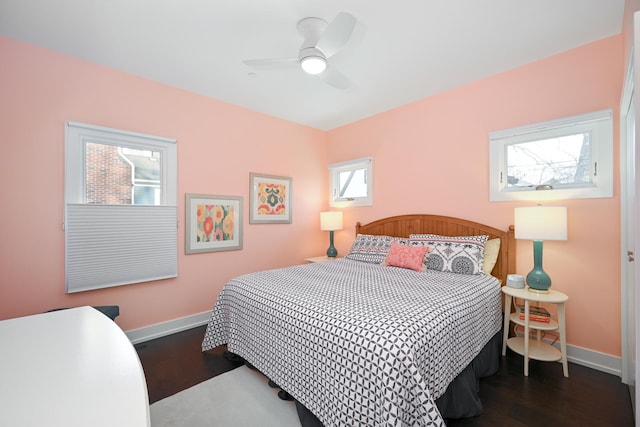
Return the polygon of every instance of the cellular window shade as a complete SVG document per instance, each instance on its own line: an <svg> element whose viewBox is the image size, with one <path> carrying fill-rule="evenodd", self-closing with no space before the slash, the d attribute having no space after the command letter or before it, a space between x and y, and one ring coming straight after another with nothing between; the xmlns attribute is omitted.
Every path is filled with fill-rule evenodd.
<svg viewBox="0 0 640 427"><path fill-rule="evenodd" d="M65 240L66 244L66 292L71 293L95 289L177 277L177 211L175 206L92 205L82 204L66 204Z"/></svg>

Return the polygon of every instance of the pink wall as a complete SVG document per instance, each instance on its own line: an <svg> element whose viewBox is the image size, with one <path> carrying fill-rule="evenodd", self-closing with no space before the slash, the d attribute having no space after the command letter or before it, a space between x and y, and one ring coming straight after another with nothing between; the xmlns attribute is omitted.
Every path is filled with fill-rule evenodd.
<svg viewBox="0 0 640 427"><path fill-rule="evenodd" d="M123 329L128 330L210 310L219 291L229 278L246 272L301 263L304 257L320 255L325 248L327 236L319 230L319 211L326 207L326 133L274 118L6 38L0 38L1 65L0 70L0 122L3 151L0 170L3 206L1 217L4 231L0 240L0 319L37 313L56 307L119 304L121 312L118 322ZM64 123L69 120L174 138L178 140L179 259L179 278L68 295L64 294L64 235L63 231ZM238 251L184 255L184 193L196 193L244 196L244 250ZM249 224L249 172L293 176L293 224Z"/></svg>
<svg viewBox="0 0 640 427"><path fill-rule="evenodd" d="M617 356L621 354L620 298L619 123L619 106L623 77L623 36L616 36L458 88L329 132L329 163L367 156L374 157L374 206L345 210L345 223L366 222L390 215L410 213L431 213L462 217L506 229L513 221L513 208L527 203L489 202L488 178L489 132L607 108L614 110L615 172L614 198L553 201L568 207L569 240L565 242L545 242L544 265L553 280L553 288L567 293L570 298L567 307L567 336L570 344ZM526 274L533 266L531 241L518 242L518 273ZM352 228L336 233L338 251L347 251L354 234Z"/></svg>
<svg viewBox="0 0 640 427"><path fill-rule="evenodd" d="M488 201L488 132L606 108L615 110L615 177L618 184L618 108L623 76L623 38L617 36L452 90L330 132L320 132L43 49L0 37L3 65L0 69L0 127L3 131L5 152L1 169L4 231L0 246L0 319L35 313L61 306L120 304L122 313L117 323L128 330L209 310L225 281L241 273L297 263L305 257L319 255L326 249L326 233L319 232L318 212L326 207L327 181L326 164L366 156L374 157L374 207L345 209L345 230L335 233L338 250L344 254L352 242L354 221L366 222L389 215L409 213L431 213L458 216L504 228L513 222L513 208L523 204ZM244 250L184 256L184 239L179 239L179 275L177 279L70 295L64 294L64 236L62 231L64 138L63 127L65 119L177 138L179 150L179 201L186 192L245 196ZM620 356L619 187L617 183L614 198L560 201L569 208L569 241L545 243L545 269L554 279L553 288L568 293L568 343L609 354ZM294 223L290 225L248 225L248 173L253 171L294 177ZM518 243L518 271L526 274L532 265L530 241ZM184 228L184 202L179 203L180 226Z"/></svg>

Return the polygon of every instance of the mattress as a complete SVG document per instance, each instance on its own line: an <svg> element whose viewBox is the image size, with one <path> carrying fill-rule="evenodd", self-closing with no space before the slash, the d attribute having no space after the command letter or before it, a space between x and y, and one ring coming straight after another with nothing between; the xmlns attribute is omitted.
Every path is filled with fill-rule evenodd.
<svg viewBox="0 0 640 427"><path fill-rule="evenodd" d="M428 270L423 272L344 259L328 262L302 265L247 274L233 279L226 284L214 305L202 345L203 352L226 343L230 351L243 357L316 415L325 426L386 425L445 425L434 401L442 395L451 381L461 372L500 329L502 319L500 282L492 276L445 273Z"/></svg>

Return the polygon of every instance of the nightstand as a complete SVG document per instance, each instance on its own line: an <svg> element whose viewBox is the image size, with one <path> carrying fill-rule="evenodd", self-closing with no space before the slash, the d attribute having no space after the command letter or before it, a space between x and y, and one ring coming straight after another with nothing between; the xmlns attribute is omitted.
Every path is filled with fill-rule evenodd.
<svg viewBox="0 0 640 427"><path fill-rule="evenodd" d="M524 375L528 376L529 359L544 361L561 361L564 376L568 378L568 370L566 344L565 307L564 303L568 300L568 296L560 292L551 290L547 293L538 293L530 291L526 288L520 289L503 286L501 291L505 294L504 317L504 330L502 354L505 357L507 346L517 353L524 356ZM529 320L529 311L531 302L538 303L551 303L557 305L557 320L551 319L549 323ZM555 347L541 341L541 332L546 331L558 331L560 342L560 351ZM524 327L524 336L508 338L510 321ZM524 299L525 314L524 319L520 319L520 311L511 312L513 298ZM538 339L530 339L530 330L536 330Z"/></svg>
<svg viewBox="0 0 640 427"><path fill-rule="evenodd" d="M336 259L338 258L329 258L329 257L325 255L326 256L321 256L315 257L305 258L305 261L308 263L316 263L320 262L331 261Z"/></svg>

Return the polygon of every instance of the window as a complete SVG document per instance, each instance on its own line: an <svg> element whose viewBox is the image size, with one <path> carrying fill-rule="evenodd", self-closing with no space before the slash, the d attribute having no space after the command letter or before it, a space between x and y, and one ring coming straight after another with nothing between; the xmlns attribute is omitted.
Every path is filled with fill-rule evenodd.
<svg viewBox="0 0 640 427"><path fill-rule="evenodd" d="M359 206L370 206L373 204L372 199L372 158L363 158L350 161L339 163L329 165L330 183L330 207L336 207Z"/></svg>
<svg viewBox="0 0 640 427"><path fill-rule="evenodd" d="M162 279L177 276L177 160L175 140L67 121L65 136L65 278L67 293Z"/></svg>
<svg viewBox="0 0 640 427"><path fill-rule="evenodd" d="M613 197L613 130L611 109L522 127L490 133L490 201L521 200L546 200L580 198Z"/></svg>

